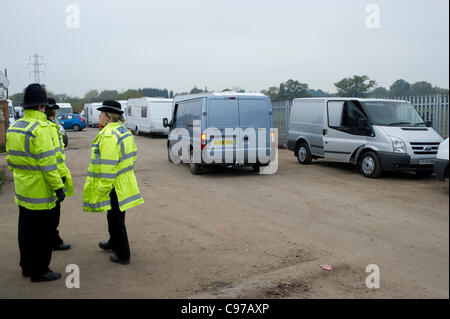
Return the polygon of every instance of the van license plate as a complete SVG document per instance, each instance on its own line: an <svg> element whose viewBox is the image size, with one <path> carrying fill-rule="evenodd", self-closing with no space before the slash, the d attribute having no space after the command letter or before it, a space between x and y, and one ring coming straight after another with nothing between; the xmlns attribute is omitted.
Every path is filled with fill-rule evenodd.
<svg viewBox="0 0 450 319"><path fill-rule="evenodd" d="M436 160L432 159L421 159L419 162L420 165L429 165L434 164L434 161Z"/></svg>
<svg viewBox="0 0 450 319"><path fill-rule="evenodd" d="M215 139L217 140L213 140L213 145L234 145L234 140L230 139L232 140L221 140Z"/></svg>

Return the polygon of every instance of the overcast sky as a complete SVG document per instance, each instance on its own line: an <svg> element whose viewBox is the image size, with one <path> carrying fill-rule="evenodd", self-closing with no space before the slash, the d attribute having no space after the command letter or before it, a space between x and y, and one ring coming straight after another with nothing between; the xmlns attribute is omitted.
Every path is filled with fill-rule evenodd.
<svg viewBox="0 0 450 319"><path fill-rule="evenodd" d="M156 1L132 0L69 0L0 0L0 68L7 68L10 81L10 95L19 92L34 79L27 68L29 56L35 53L41 54L46 67L41 81L54 93L65 93L81 97L90 89L166 88L175 92L188 91L195 86L217 91L238 86L250 91L258 91L284 82L291 78L309 84L310 88L335 92L334 83L345 77L356 75L367 75L381 86L389 87L395 80L402 78L410 82L424 80L441 87L449 88L449 0L443 0L304 0L229 0L225 1L205 0L160 0ZM366 7L369 3L379 6L380 28L367 28L366 23L367 18ZM72 3L78 5L80 12L79 28L68 29L66 6Z"/></svg>

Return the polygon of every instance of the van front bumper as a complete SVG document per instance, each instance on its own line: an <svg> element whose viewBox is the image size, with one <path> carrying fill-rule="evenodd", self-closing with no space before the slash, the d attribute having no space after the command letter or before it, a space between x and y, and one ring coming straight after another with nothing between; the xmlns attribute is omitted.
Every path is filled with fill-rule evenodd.
<svg viewBox="0 0 450 319"><path fill-rule="evenodd" d="M440 159L436 159L434 165L434 172L435 174L437 179L441 181L445 181L445 177L448 177L448 160Z"/></svg>
<svg viewBox="0 0 450 319"><path fill-rule="evenodd" d="M433 165L427 165L411 164L411 156L407 154L388 152L377 152L382 165L383 170L388 171L433 171Z"/></svg>

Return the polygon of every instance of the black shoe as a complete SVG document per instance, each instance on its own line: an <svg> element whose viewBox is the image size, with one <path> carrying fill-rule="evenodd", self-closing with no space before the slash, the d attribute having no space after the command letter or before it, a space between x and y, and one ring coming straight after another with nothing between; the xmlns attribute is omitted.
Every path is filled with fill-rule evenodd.
<svg viewBox="0 0 450 319"><path fill-rule="evenodd" d="M123 265L127 265L130 264L130 260L128 258L127 260L119 259L115 253L114 253L110 256L110 260L113 262L119 263Z"/></svg>
<svg viewBox="0 0 450 319"><path fill-rule="evenodd" d="M57 280L61 278L61 274L62 273L49 271L45 274L41 276L37 277L33 277L33 276L30 278L31 282L37 282L50 281Z"/></svg>
<svg viewBox="0 0 450 319"><path fill-rule="evenodd" d="M52 248L52 250L57 251L65 250L69 250L71 247L71 245L70 244L62 243L61 244L56 246Z"/></svg>
<svg viewBox="0 0 450 319"><path fill-rule="evenodd" d="M98 246L102 249L107 251L111 250L111 248L108 242L99 242Z"/></svg>

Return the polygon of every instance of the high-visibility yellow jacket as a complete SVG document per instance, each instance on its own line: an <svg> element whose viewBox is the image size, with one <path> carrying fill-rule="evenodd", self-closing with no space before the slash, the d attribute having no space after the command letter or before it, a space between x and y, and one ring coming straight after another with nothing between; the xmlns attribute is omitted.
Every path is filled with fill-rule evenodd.
<svg viewBox="0 0 450 319"><path fill-rule="evenodd" d="M62 135L60 131L59 125L49 120L48 122L52 129L52 139L55 146L55 150L57 159L57 163L58 171L61 177L65 179L64 185L64 189L66 196L74 196L74 190L72 177L70 171L67 167L65 163L66 158L64 150L64 145Z"/></svg>
<svg viewBox="0 0 450 319"><path fill-rule="evenodd" d="M7 131L7 141L6 145L7 155L7 163L14 176L15 194L15 200L16 204L31 210L47 210L52 209L55 205L57 198L54 192L64 186L57 168L57 161L55 149L52 139L52 129L48 122L45 114L36 110L25 110L23 118L16 121Z"/></svg>
<svg viewBox="0 0 450 319"><path fill-rule="evenodd" d="M136 159L137 153L134 137L127 128L118 122L114 122L107 125L97 136L93 142L91 148L91 159L87 174L87 178L83 190L83 210L90 212L103 212L111 209L111 205L109 195L114 187L117 194L120 210L124 211L143 203L144 201L140 193L135 175L133 170Z"/></svg>

